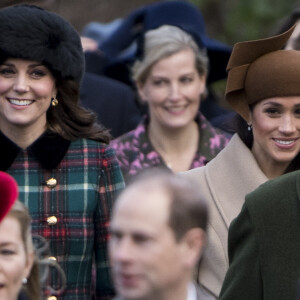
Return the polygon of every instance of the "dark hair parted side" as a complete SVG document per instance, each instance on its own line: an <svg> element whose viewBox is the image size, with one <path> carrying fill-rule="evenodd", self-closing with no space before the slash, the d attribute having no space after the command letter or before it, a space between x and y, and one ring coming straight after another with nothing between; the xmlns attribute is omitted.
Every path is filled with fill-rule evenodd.
<svg viewBox="0 0 300 300"><path fill-rule="evenodd" d="M52 73L56 81L58 105L54 107L50 106L47 115L47 121L48 129L71 141L81 138L86 138L109 143L110 136L107 130L96 122L96 116L92 112L85 109L79 105L79 91L80 81L84 72L84 55L79 34L69 22L57 14L51 12L34 5L22 4L4 8L0 10L0 64L8 58L18 58L40 62L48 68Z"/></svg>
<svg viewBox="0 0 300 300"><path fill-rule="evenodd" d="M47 117L48 129L60 135L66 139L72 141L81 138L85 138L100 141L105 143L109 143L110 137L109 131L96 121L96 115L92 112L79 105L79 84L75 80L65 79L58 79L57 74L54 74L56 81L58 105L50 107L47 113Z"/></svg>

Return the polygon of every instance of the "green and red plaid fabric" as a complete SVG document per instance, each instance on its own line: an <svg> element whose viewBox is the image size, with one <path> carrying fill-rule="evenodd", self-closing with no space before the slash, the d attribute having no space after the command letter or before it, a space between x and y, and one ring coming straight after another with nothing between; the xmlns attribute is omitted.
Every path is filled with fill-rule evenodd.
<svg viewBox="0 0 300 300"><path fill-rule="evenodd" d="M108 233L107 228L113 203L117 193L124 188L123 177L113 149L106 145L92 140L80 139L71 143L63 158L59 163L56 168L48 170L42 167L40 162L26 150L21 150L7 170L18 182L20 193L20 200L28 207L33 220L32 222L33 234L41 235L49 241L51 255L55 257L65 272L67 280L67 286L65 290L57 299L69 299L86 300L92 298L91 294L96 293L96 299L108 299L114 294L112 283L110 279L107 252L107 245ZM95 260L97 278L95 291L92 287L92 264ZM47 186L47 181L51 178L56 179L57 183L53 188ZM57 224L49 225L47 219L54 215L57 219ZM52 276L54 287L58 284L56 276Z"/></svg>

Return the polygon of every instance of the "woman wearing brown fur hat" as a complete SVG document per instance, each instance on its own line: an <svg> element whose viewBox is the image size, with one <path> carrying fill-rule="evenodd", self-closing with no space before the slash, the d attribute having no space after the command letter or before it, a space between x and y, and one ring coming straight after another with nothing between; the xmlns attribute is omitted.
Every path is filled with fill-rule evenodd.
<svg viewBox="0 0 300 300"><path fill-rule="evenodd" d="M293 28L283 34L270 38L261 40L239 43L235 45L227 68L228 72L226 99L235 111L241 116L238 130L229 143L215 158L204 167L188 171L182 176L187 176L198 181L200 194L210 203L210 219L208 229L208 245L199 268L198 281L214 295L218 297L229 263L227 253L227 241L229 225L234 218L238 215L245 200L245 195L252 191L266 181L299 168L300 134L300 52L294 51L280 50L293 32Z"/></svg>
<svg viewBox="0 0 300 300"><path fill-rule="evenodd" d="M18 183L20 191L19 199L27 206L32 217L33 233L43 236L49 241L51 254L64 270L67 280L67 287L58 299L91 299L93 293L97 299L104 299L113 294L109 273L106 253L107 227L115 193L122 189L124 184L121 172L113 150L107 146L109 135L96 121L93 115L78 105L78 98L80 82L84 69L84 58L79 35L70 24L58 15L30 5L11 6L0 11L0 169L12 175ZM95 291L92 287L92 265L95 260L96 280ZM53 274L54 287L60 283Z"/></svg>

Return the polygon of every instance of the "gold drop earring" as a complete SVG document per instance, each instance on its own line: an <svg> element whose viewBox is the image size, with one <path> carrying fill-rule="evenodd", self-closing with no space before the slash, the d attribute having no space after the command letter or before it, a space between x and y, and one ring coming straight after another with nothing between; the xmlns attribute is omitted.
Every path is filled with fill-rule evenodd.
<svg viewBox="0 0 300 300"><path fill-rule="evenodd" d="M58 100L56 98L52 98L51 101L51 105L54 107L58 105Z"/></svg>

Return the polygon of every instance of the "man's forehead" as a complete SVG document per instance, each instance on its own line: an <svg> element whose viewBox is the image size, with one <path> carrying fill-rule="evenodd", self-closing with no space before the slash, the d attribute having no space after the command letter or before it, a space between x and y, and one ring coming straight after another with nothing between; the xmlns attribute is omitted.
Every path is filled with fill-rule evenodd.
<svg viewBox="0 0 300 300"><path fill-rule="evenodd" d="M118 219L132 219L139 220L139 219L149 222L164 222L166 225L169 219L170 203L169 197L165 191L157 189L158 190L150 190L144 189L140 186L138 187L130 188L123 193L116 203L115 206L112 219L112 222Z"/></svg>
<svg viewBox="0 0 300 300"><path fill-rule="evenodd" d="M148 210L155 210L158 208L169 210L170 204L170 197L165 188L153 188L145 183L143 184L128 187L122 194L116 203L116 207L132 207L141 205L148 208Z"/></svg>

